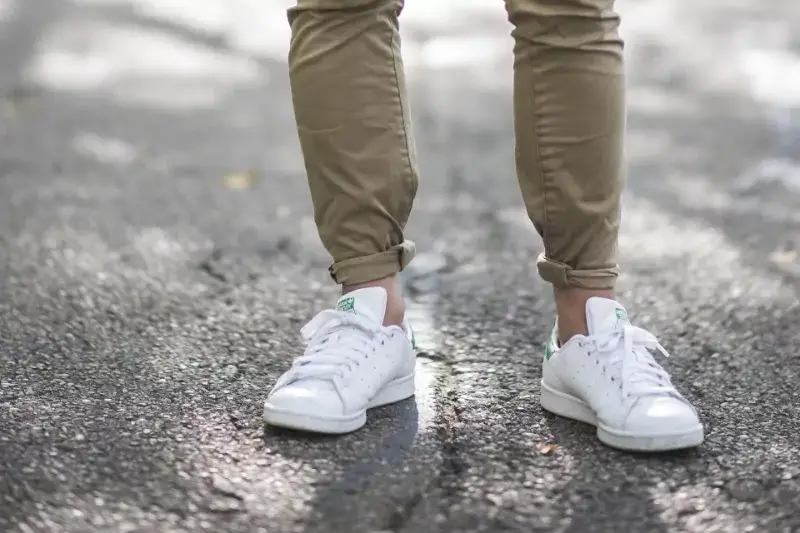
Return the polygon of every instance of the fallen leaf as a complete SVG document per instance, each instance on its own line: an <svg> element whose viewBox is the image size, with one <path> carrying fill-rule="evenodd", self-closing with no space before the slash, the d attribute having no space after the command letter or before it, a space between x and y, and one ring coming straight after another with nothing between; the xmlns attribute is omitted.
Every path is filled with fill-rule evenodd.
<svg viewBox="0 0 800 533"><path fill-rule="evenodd" d="M544 455L548 455L553 453L558 449L558 445L554 443L537 443L536 448L537 452Z"/></svg>
<svg viewBox="0 0 800 533"><path fill-rule="evenodd" d="M251 171L245 171L228 174L224 179L224 183L227 188L239 190L249 188L252 186L255 179L255 173Z"/></svg>

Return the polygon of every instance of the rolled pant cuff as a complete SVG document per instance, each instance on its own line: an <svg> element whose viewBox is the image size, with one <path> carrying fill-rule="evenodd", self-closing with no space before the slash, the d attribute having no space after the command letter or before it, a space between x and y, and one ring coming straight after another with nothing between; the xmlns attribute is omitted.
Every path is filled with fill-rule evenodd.
<svg viewBox="0 0 800 533"><path fill-rule="evenodd" d="M358 257L334 263L329 268L330 275L336 283L344 285L354 285L383 279L398 273L408 266L415 254L415 245L411 240L406 240L386 251L366 256Z"/></svg>
<svg viewBox="0 0 800 533"><path fill-rule="evenodd" d="M579 288L593 290L612 290L619 274L619 269L617 265L608 268L580 270L572 268L568 265L550 259L541 254L537 260L537 267L540 277L557 288Z"/></svg>

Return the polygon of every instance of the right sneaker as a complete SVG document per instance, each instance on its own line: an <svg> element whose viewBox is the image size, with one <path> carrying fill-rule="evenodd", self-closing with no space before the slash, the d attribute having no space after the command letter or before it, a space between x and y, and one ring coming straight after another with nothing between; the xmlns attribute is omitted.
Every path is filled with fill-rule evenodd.
<svg viewBox="0 0 800 533"><path fill-rule="evenodd" d="M585 307L588 335L576 335L561 347L558 342L557 327L553 331L545 352L540 400L542 407L550 412L594 425L600 440L607 445L624 450L651 452L673 450L698 446L704 441L704 429L693 406L673 385L668 374L654 359L651 351L666 352L653 334L630 323L625 308L614 300L594 297L588 300Z"/></svg>
<svg viewBox="0 0 800 533"><path fill-rule="evenodd" d="M264 419L267 424L305 431L332 434L342 434L354 431L365 425L367 409L393 403L413 396L415 391L414 373L416 361L412 334L407 322L400 326L383 326L387 303L387 291L379 286L357 290L341 296L334 309L324 310L302 328L301 333L307 344L306 350L278 380L269 394L264 406Z"/></svg>

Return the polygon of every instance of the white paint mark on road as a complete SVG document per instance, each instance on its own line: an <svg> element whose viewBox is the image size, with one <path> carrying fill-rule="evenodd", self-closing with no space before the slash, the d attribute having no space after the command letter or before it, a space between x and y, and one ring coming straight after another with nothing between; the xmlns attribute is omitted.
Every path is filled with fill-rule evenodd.
<svg viewBox="0 0 800 533"><path fill-rule="evenodd" d="M9 21L13 18L16 12L18 6L15 0L0 0L0 22L4 22Z"/></svg>
<svg viewBox="0 0 800 533"><path fill-rule="evenodd" d="M765 21L755 17L746 25L723 32L706 30L708 21L716 18L717 5L700 5L682 0L670 2L662 0L619 1L617 8L623 18L621 32L627 43L626 53L635 65L652 61L652 44L671 50L668 62L659 67L667 71L693 73L693 79L707 89L740 92L751 91L758 99L782 105L800 105L800 57L784 50L792 35L783 21ZM405 64L411 79L430 76L429 68L444 69L477 74L464 82L485 86L488 78L498 78L510 89L512 39L508 36L511 27L501 3L482 0L429 0L407 2L401 20ZM290 33L285 10L295 3L290 0L71 0L81 6L126 5L144 16L224 39L232 49L283 62L288 52ZM662 102L647 98L632 99L633 105L666 106L675 102L673 96ZM749 9L745 1L729 6L738 11ZM754 31L762 48L752 48ZM734 60L717 61L721 54ZM92 61L82 61L84 72ZM508 76L499 75L501 68Z"/></svg>
<svg viewBox="0 0 800 533"><path fill-rule="evenodd" d="M743 193L761 186L776 184L783 186L789 192L800 195L800 162L783 157L781 158L768 158L761 161L752 169L746 172L732 183L735 189ZM800 221L800 213L791 212L797 216Z"/></svg>
<svg viewBox="0 0 800 533"><path fill-rule="evenodd" d="M433 39L421 48L417 55L411 55L411 64L414 65L414 59L427 67L443 69L448 68L464 68L474 66L491 65L503 62L511 68L511 52L510 41L504 34L499 39L497 35L474 35L470 36L444 36Z"/></svg>
<svg viewBox="0 0 800 533"><path fill-rule="evenodd" d="M40 41L37 54L28 69L28 76L41 85L50 89L79 92L86 91L104 93L118 100L171 109L190 109L214 105L235 87L257 82L263 74L254 62L222 52L194 42L190 42L160 30L148 29L133 25L118 25L90 19L72 20L60 22Z"/></svg>
<svg viewBox="0 0 800 533"><path fill-rule="evenodd" d="M123 140L101 136L97 134L88 132L80 132L73 140L73 147L75 151L89 158L101 163L117 165L125 165L134 161L138 155L136 148Z"/></svg>
<svg viewBox="0 0 800 533"><path fill-rule="evenodd" d="M286 14L287 8L295 3L291 0L96 0L71 0L76 4L85 6L102 5L126 5L143 16L181 26L205 34L223 38L233 49L271 59L285 61L290 39L290 30Z"/></svg>
<svg viewBox="0 0 800 533"><path fill-rule="evenodd" d="M782 107L800 108L800 56L785 50L777 49L749 49L741 53L739 63L743 72L748 78L754 96L759 100L766 103Z"/></svg>

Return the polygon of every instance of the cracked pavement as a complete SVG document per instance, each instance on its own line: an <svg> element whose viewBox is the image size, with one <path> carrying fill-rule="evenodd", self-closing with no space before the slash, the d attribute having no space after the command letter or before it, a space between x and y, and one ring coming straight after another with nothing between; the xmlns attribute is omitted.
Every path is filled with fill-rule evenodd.
<svg viewBox="0 0 800 533"><path fill-rule="evenodd" d="M620 296L637 322L655 332L672 355L665 365L700 411L709 438L698 450L659 456L630 455L601 446L590 427L543 413L538 404L539 359L553 311L547 288L536 276L533 261L541 245L527 221L514 178L510 88L511 43L501 3L465 2L451 18L452 2L409 0L403 25L422 182L408 233L423 252L404 275L421 348L416 398L372 412L367 428L342 438L316 437L263 428L260 407L270 384L300 350L298 328L336 296L326 273L328 259L316 235L294 126L284 60L286 30L280 1L4 0L0 2L0 487L0 532L72 532L502 532L800 532L800 209L800 74L799 9L793 2L650 0L621 2L629 63L629 190L625 199Z"/></svg>

